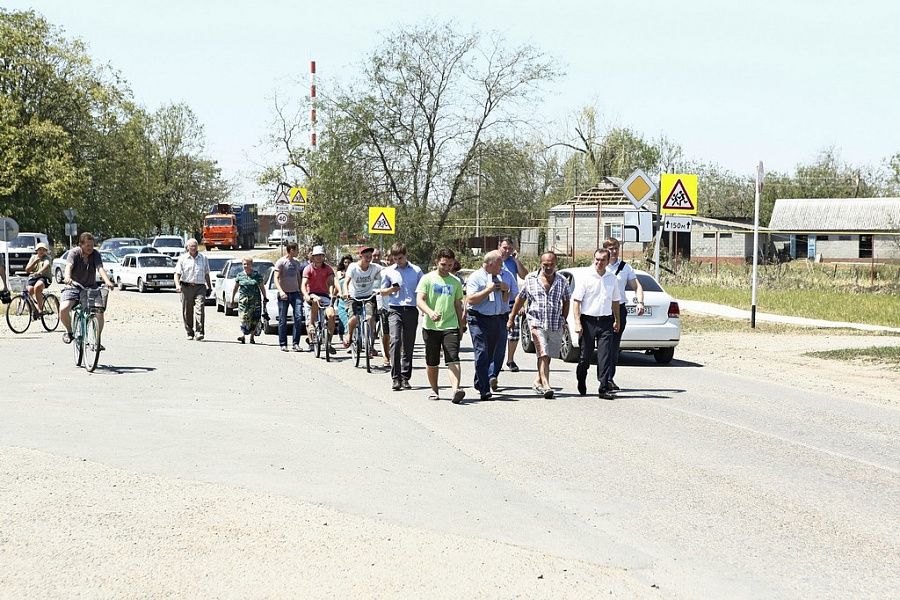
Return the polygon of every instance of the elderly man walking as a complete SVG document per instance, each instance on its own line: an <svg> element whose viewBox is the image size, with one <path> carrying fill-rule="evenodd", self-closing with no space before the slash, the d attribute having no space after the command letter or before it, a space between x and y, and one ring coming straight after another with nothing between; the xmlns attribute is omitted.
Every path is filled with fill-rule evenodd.
<svg viewBox="0 0 900 600"><path fill-rule="evenodd" d="M185 245L186 252L180 256L176 264L174 277L176 292L181 293L182 307L182 316L188 340L203 341L205 333L205 303L208 292L212 288L210 276L210 270L207 258L198 252L198 241L192 237Z"/></svg>
<svg viewBox="0 0 900 600"><path fill-rule="evenodd" d="M554 398L554 391L550 385L549 372L551 357L559 355L563 332L569 309L570 294L567 281L557 273L557 255L553 252L547 252L541 255L541 268L539 272L528 275L515 302L507 324L509 328L526 301L528 305L526 315L537 358L537 373L533 388L536 393L548 399Z"/></svg>
<svg viewBox="0 0 900 600"><path fill-rule="evenodd" d="M498 350L498 345L505 344L505 325L504 316L508 311L508 299L510 288L499 275L503 266L501 252L491 251L484 256L483 266L468 277L466 284L466 300L468 304L468 323L473 344L475 359L474 387L479 391L482 400L490 399L498 386L498 373L494 359Z"/></svg>
<svg viewBox="0 0 900 600"><path fill-rule="evenodd" d="M594 255L594 268L577 282L573 293L575 326L580 338L581 351L576 372L578 391L581 396L586 395L586 379L592 358L596 356L599 398L609 399L613 398L613 391L610 386L611 379L610 356L614 346L614 334L621 329L619 304L621 300L618 283L615 275L606 271L610 256L608 249L598 249Z"/></svg>

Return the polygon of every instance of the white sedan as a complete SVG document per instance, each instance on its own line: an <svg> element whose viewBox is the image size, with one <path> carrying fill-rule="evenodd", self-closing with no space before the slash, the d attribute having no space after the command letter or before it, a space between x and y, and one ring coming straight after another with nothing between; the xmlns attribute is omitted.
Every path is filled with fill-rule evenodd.
<svg viewBox="0 0 900 600"><path fill-rule="evenodd" d="M210 269L210 275L212 287L208 292L205 302L210 305L215 302L215 292L217 276L229 262L235 260L234 256L222 254L215 252L207 252L203 254L207 259Z"/></svg>
<svg viewBox="0 0 900 600"><path fill-rule="evenodd" d="M175 288L174 276L175 270L175 263L170 257L159 254L130 254L125 256L117 270L115 281L121 291L132 286L142 293L151 290Z"/></svg>
<svg viewBox="0 0 900 600"><path fill-rule="evenodd" d="M222 270L215 277L214 290L216 306L218 312L223 312L227 315L236 315L237 303L232 303L231 299L235 284L235 277L242 271L243 267L240 259L236 259L228 262ZM273 262L266 260L254 260L253 265L254 270L260 273L265 281L274 266Z"/></svg>
<svg viewBox="0 0 900 600"><path fill-rule="evenodd" d="M636 270L636 274L644 290L644 314L639 316L636 310L637 299L634 290L626 290L627 323L621 342L621 350L637 350L652 354L658 363L667 364L673 359L675 348L680 340L681 332L680 309L677 301L664 291L655 279L644 271ZM580 341L575 329L574 312L570 307L569 314L559 357L568 362L577 362L580 350ZM569 268L558 271L569 283L570 292L574 291L575 281L593 271L594 267ZM523 314L520 342L525 352L534 352L534 346Z"/></svg>
<svg viewBox="0 0 900 600"><path fill-rule="evenodd" d="M111 280L115 281L114 272L119 268L119 261L113 253L108 251L99 251L103 266ZM64 276L68 257L71 249L65 252L59 257L52 261L52 271L54 280L58 283L62 283ZM99 272L96 277L96 282L102 282Z"/></svg>

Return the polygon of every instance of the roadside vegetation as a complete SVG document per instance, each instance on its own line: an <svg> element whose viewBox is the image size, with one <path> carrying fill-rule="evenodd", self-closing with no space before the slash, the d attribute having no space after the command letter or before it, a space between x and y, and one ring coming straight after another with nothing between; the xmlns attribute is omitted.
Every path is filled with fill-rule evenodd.
<svg viewBox="0 0 900 600"><path fill-rule="evenodd" d="M803 354L807 356L841 361L856 360L868 363L877 363L883 366L896 370L900 370L900 346L874 346L866 348L853 348L811 352Z"/></svg>
<svg viewBox="0 0 900 600"><path fill-rule="evenodd" d="M683 335L690 334L715 333L748 333L761 336L782 335L841 336L888 336L895 335L887 332L868 331L845 328L831 328L811 327L758 321L755 329L750 327L749 320L733 319L712 316L692 314L683 312L681 318Z"/></svg>
<svg viewBox="0 0 900 600"><path fill-rule="evenodd" d="M845 264L815 264L804 261L794 261L775 265L759 266L757 311L819 319L864 323L900 328L900 265L879 265ZM718 303L749 310L751 306L751 265L719 265L717 270L713 264L693 263L682 263L675 273L661 273L661 280L666 290L676 298Z"/></svg>

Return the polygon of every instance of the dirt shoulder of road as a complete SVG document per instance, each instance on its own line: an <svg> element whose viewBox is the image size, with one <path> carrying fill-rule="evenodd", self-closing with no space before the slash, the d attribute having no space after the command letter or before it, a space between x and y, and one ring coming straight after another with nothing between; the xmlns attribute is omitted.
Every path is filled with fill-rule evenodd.
<svg viewBox="0 0 900 600"><path fill-rule="evenodd" d="M839 395L859 401L885 406L900 407L900 371L872 361L857 359L842 361L806 356L807 352L878 346L900 346L900 336L880 335L853 335L844 331L832 333L827 330L820 330L777 332L746 330L684 332L676 353L676 359L698 363L707 367L803 389Z"/></svg>
<svg viewBox="0 0 900 600"><path fill-rule="evenodd" d="M0 592L0 596L13 598L126 597L472 597L604 597L661 598L651 584L635 580L626 570L559 558L493 541L446 534L389 523L283 497L252 492L242 488L178 480L120 470L76 458L56 456L32 450L0 447Z"/></svg>

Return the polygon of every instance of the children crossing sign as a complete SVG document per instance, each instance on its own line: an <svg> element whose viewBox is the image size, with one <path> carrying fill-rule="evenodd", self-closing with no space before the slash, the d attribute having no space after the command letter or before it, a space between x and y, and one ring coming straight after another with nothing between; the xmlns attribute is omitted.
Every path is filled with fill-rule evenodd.
<svg viewBox="0 0 900 600"><path fill-rule="evenodd" d="M698 210L697 191L697 175L689 174L667 174L663 173L661 179L661 205L660 212L664 214L697 214Z"/></svg>
<svg viewBox="0 0 900 600"><path fill-rule="evenodd" d="M369 234L396 234L396 222L395 215L396 211L394 207L369 207Z"/></svg>

